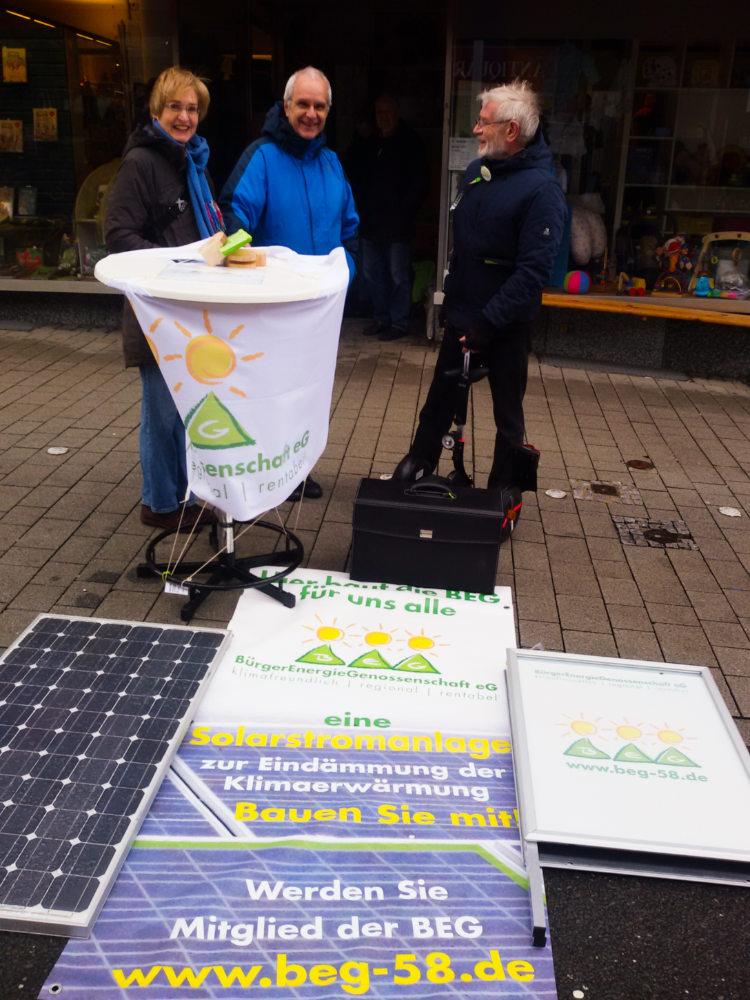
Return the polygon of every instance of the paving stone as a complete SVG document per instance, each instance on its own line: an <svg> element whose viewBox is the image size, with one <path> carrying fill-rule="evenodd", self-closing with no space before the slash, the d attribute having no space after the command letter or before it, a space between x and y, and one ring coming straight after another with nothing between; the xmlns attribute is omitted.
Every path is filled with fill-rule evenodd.
<svg viewBox="0 0 750 1000"><path fill-rule="evenodd" d="M614 639L611 634L607 635L591 632L563 629L563 639L566 653L575 654L613 657L618 655Z"/></svg>
<svg viewBox="0 0 750 1000"><path fill-rule="evenodd" d="M660 603L656 602L646 602L646 608L652 623L659 623L671 625L699 625L699 619L692 606Z"/></svg>
<svg viewBox="0 0 750 1000"><path fill-rule="evenodd" d="M8 604L10 610L27 610L39 613L49 612L59 600L61 596L67 589L64 584L44 584L30 583L19 592Z"/></svg>
<svg viewBox="0 0 750 1000"><path fill-rule="evenodd" d="M718 661L719 666L726 676L734 675L750 677L750 655L746 647L733 647L725 646L721 638L719 638L720 645L714 644L713 649Z"/></svg>
<svg viewBox="0 0 750 1000"><path fill-rule="evenodd" d="M720 669L712 667L711 674L732 716L750 716L750 679L742 677L724 676Z"/></svg>
<svg viewBox="0 0 750 1000"><path fill-rule="evenodd" d="M615 603L607 602L606 608L609 619L613 629L626 629L644 631L653 634L653 625L645 608L623 603Z"/></svg>
<svg viewBox="0 0 750 1000"><path fill-rule="evenodd" d="M516 608L516 616L518 620L525 619L531 621L536 620L540 622L553 623L559 626L559 616L557 603L553 596L545 596L534 593L526 594L520 594L514 592L514 601Z"/></svg>
<svg viewBox="0 0 750 1000"><path fill-rule="evenodd" d="M745 618L750 617L750 590L725 590L725 596L737 616Z"/></svg>
<svg viewBox="0 0 750 1000"><path fill-rule="evenodd" d="M711 621L701 618L701 624L705 633L715 652L718 644L728 647L735 647L746 650L746 657L750 662L750 641L745 630L740 623L729 623L725 621Z"/></svg>
<svg viewBox="0 0 750 1000"><path fill-rule="evenodd" d="M554 598L555 592L551 575L548 568L539 570L527 569L516 569L513 574L515 593L519 595L536 595L548 598Z"/></svg>
<svg viewBox="0 0 750 1000"><path fill-rule="evenodd" d="M699 591L687 591L692 605L698 617L702 622L706 621L733 623L738 620L730 602L721 592L715 593L706 593Z"/></svg>
<svg viewBox="0 0 750 1000"><path fill-rule="evenodd" d="M652 632L617 627L613 629L617 650L617 654L620 658L663 662L663 656L656 635Z"/></svg>
<svg viewBox="0 0 750 1000"><path fill-rule="evenodd" d="M611 633L611 628L604 603L600 598L582 597L565 594L557 594L557 601L561 626L564 630L579 630L589 632Z"/></svg>
<svg viewBox="0 0 750 1000"><path fill-rule="evenodd" d="M557 622L527 621L519 619L518 623L519 643L522 648L532 648L539 645L543 650L557 651L563 652L563 644L562 633Z"/></svg>
<svg viewBox="0 0 750 1000"><path fill-rule="evenodd" d="M546 547L542 544L530 541L521 537L519 523L519 531L514 533L512 544L509 548L501 551L511 553L513 566L516 571L526 569L549 572L549 561Z"/></svg>
<svg viewBox="0 0 750 1000"><path fill-rule="evenodd" d="M594 570L601 587L602 580L623 580L632 582L633 578L630 568L626 561L619 562L611 560L605 560L593 559L592 562Z"/></svg>
<svg viewBox="0 0 750 1000"><path fill-rule="evenodd" d="M716 666L716 659L701 626L677 625L654 622L654 628L666 661L676 663L693 664L703 666Z"/></svg>

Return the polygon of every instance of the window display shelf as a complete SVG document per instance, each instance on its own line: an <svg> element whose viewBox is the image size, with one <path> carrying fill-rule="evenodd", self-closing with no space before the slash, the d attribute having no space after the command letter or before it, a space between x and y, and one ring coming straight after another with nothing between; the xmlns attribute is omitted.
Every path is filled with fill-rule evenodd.
<svg viewBox="0 0 750 1000"><path fill-rule="evenodd" d="M619 223L650 216L665 234L677 226L683 235L700 235L713 225L711 218L750 216L750 106L747 89L720 85L723 80L729 83L734 79L720 44L704 43L688 47L642 44L637 59L628 132L625 137L624 170L621 182Z"/></svg>

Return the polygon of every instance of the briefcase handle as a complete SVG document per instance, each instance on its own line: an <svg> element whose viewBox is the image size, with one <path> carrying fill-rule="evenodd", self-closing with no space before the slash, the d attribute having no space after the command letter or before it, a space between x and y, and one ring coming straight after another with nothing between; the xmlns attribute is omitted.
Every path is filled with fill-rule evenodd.
<svg viewBox="0 0 750 1000"><path fill-rule="evenodd" d="M429 476L412 484L404 491L404 495L409 496L426 496L437 499L442 499L448 501L452 501L456 500L456 494L449 483L444 480L434 476Z"/></svg>

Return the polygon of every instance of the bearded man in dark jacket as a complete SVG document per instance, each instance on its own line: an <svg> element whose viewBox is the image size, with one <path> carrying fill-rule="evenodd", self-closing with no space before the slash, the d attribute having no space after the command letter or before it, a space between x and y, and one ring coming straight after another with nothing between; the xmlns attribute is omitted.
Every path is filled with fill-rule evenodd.
<svg viewBox="0 0 750 1000"><path fill-rule="evenodd" d="M527 81L518 81L480 93L481 111L474 128L480 156L468 166L453 205L453 246L443 308L445 331L430 389L410 451L399 464L392 478L411 482L436 469L442 448L442 437L449 429L458 404L458 382L444 377L446 372L462 368L462 356L467 352L478 355L480 363L488 369L497 432L488 488L514 487L513 447L524 440L523 400L526 387L532 323L541 308L542 289L548 282L562 237L566 215L565 199L554 177L552 155L540 131L538 99Z"/></svg>

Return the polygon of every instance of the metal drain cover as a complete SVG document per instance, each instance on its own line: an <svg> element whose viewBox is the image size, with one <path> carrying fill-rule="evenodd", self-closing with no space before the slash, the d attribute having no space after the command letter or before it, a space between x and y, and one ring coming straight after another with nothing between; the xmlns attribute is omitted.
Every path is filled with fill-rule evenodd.
<svg viewBox="0 0 750 1000"><path fill-rule="evenodd" d="M682 536L676 532L662 528L648 528L643 531L643 536L650 541L663 545L674 543L680 540Z"/></svg>
<svg viewBox="0 0 750 1000"><path fill-rule="evenodd" d="M626 466L629 468L639 470L650 470L654 469L654 464L649 460L635 459L626 461Z"/></svg>
<svg viewBox="0 0 750 1000"><path fill-rule="evenodd" d="M614 497L619 496L619 491L617 485L598 482L594 482L590 484L590 486L592 492L599 495L610 496Z"/></svg>
<svg viewBox="0 0 750 1000"><path fill-rule="evenodd" d="M621 542L625 545L633 545L645 547L653 547L696 550L698 546L693 539L686 523L681 521L664 522L646 518L641 518L613 515L612 519L618 531Z"/></svg>
<svg viewBox="0 0 750 1000"><path fill-rule="evenodd" d="M606 503L617 502L627 504L635 504L642 505L643 501L638 490L634 485L625 483L577 480L571 480L574 498L580 500L592 500Z"/></svg>

